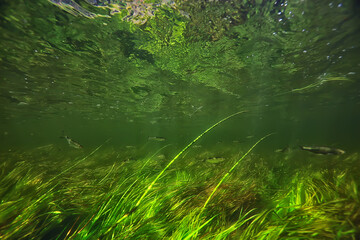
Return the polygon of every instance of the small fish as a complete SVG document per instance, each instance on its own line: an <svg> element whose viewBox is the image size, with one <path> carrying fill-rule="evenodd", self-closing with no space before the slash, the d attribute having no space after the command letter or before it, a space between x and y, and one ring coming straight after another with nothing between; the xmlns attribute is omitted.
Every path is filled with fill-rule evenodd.
<svg viewBox="0 0 360 240"><path fill-rule="evenodd" d="M59 138L65 138L67 141L69 145L69 146L74 148L79 149L83 148L83 146L68 136L67 135L63 135L63 136Z"/></svg>
<svg viewBox="0 0 360 240"><path fill-rule="evenodd" d="M313 153L327 155L340 155L345 153L345 151L340 149L327 147L312 147L300 146L300 149L312 152Z"/></svg>
<svg viewBox="0 0 360 240"><path fill-rule="evenodd" d="M289 146L286 146L286 147L278 149L277 149L273 152L280 153L286 153L290 152L290 150Z"/></svg>
<svg viewBox="0 0 360 240"><path fill-rule="evenodd" d="M226 160L225 158L221 157L212 157L214 158L210 158L206 159L206 162L214 164L220 163Z"/></svg>
<svg viewBox="0 0 360 240"><path fill-rule="evenodd" d="M194 145L193 144L192 148L202 148L202 145L196 145L198 144Z"/></svg>
<svg viewBox="0 0 360 240"><path fill-rule="evenodd" d="M150 141L156 141L161 142L167 140L163 137L153 136L149 136L148 139Z"/></svg>

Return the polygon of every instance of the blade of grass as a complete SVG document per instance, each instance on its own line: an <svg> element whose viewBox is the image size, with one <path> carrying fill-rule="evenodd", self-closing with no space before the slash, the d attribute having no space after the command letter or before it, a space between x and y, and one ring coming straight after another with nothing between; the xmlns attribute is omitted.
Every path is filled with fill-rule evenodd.
<svg viewBox="0 0 360 240"><path fill-rule="evenodd" d="M58 177L67 172L79 164L84 161L91 156L101 148L104 144L108 142L111 138L107 139L104 143L100 145L94 150L92 152L81 159L73 165L63 171L49 180L49 182L51 182L57 178Z"/></svg>
<svg viewBox="0 0 360 240"><path fill-rule="evenodd" d="M192 141L179 152L165 167L156 177L149 185L139 199L133 208L119 219L116 222L107 232L108 232L130 215L137 210L139 206L145 197L149 192L157 181L164 173L175 161L177 159L190 147L196 142L204 135L217 126L223 122L235 116L245 112L246 111L241 111L230 115L214 124L203 132Z"/></svg>
<svg viewBox="0 0 360 240"><path fill-rule="evenodd" d="M204 227L216 217L217 216L213 216L213 217L200 226L194 231L190 233L187 237L184 238L184 240L187 240L193 237L195 233L196 235L198 232L199 231Z"/></svg>
<svg viewBox="0 0 360 240"><path fill-rule="evenodd" d="M151 189L152 187L155 183L163 174L175 161L175 160L191 146L197 141L204 135L217 126L223 122L235 116L245 112L246 111L242 111L233 114L219 121L207 129L197 137L184 148L168 163L166 167L162 170L148 187L138 201L135 206L136 207L138 207L142 201L143 199Z"/></svg>
<svg viewBox="0 0 360 240"><path fill-rule="evenodd" d="M230 174L235 168L256 146L257 145L266 138L275 133L272 133L265 136L260 139L244 154L232 167L222 178L216 186L209 196L201 209L199 216L201 215L203 211L206 207L208 203L211 199L214 194L222 183Z"/></svg>

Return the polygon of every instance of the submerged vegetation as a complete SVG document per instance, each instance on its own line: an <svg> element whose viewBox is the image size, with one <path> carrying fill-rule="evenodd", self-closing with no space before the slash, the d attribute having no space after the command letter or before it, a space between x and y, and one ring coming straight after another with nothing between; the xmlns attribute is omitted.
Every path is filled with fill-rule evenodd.
<svg viewBox="0 0 360 240"><path fill-rule="evenodd" d="M359 56L359 4L355 1L340 3L322 1L242 0L63 0L15 1L8 0L0 2L0 71L2 75L0 93L0 240L25 239L57 240L64 239L180 239L184 240L197 239L360 239L360 158L358 146L360 91L358 76L360 71ZM209 120L242 109L250 109L250 118L232 125L226 133L213 136L213 143L199 142L206 134L227 120L244 112L238 112L219 121L196 137L194 133ZM57 139L61 130L78 133L79 143L63 133L62 140ZM302 149L290 147L302 141L305 145ZM64 144L47 144L55 138ZM179 145L195 137L188 145ZM268 148L259 150L266 143Z"/></svg>
<svg viewBox="0 0 360 240"><path fill-rule="evenodd" d="M196 236L201 239L276 239L280 238L299 239L303 238L330 239L356 239L359 233L360 211L358 177L341 170L329 169L312 172L305 171L287 179L287 183L280 184L270 168L268 173L261 177L251 174L248 169L251 162L246 162L233 173L229 181L223 184L215 191L216 185L225 172L213 170L212 176L208 176L207 171L202 164L196 163L194 158L183 159L186 164L181 168L174 168L165 173L138 207L134 208L135 204L157 174L155 170L160 170L159 163L155 159L145 158L130 162L118 162L95 167L84 162L78 167L58 177L57 181L49 181L47 174L39 172L38 166L20 161L10 171L7 160L2 166L1 187L1 225L0 234L2 239L131 239L139 238L154 239L190 239ZM42 159L42 151L37 149L28 157L44 161L49 172L55 171L48 159ZM105 149L92 156L90 160L100 162L108 155L117 155L110 149ZM254 155L252 161L265 161ZM358 161L357 154L347 157ZM215 192L204 210L205 202ZM11 154L11 158L20 157L15 154ZM276 189L270 186L274 184L278 184ZM63 164L58 162L55 167L59 167ZM230 166L231 160L225 165ZM190 164L195 170L191 171ZM48 146L51 150L55 146Z"/></svg>
<svg viewBox="0 0 360 240"><path fill-rule="evenodd" d="M356 239L359 235L360 214L359 169L349 170L349 166L360 161L358 154L353 154L343 158L335 157L329 159L334 162L342 161L341 167L337 164L321 168L312 165L293 168L291 161L299 161L298 156L293 155L291 160L287 155L262 156L251 152L255 146L268 136L262 138L243 154L234 154L226 156L226 161L210 163L204 160L199 162L198 157L212 151L207 149L200 151L190 147L203 135L227 119L238 114L236 113L220 121L209 128L191 142L170 161L157 159L163 148L151 156L129 161L124 159L130 152L120 152L104 143L82 157L78 149L74 149L66 154L54 145L48 145L23 153L19 152L2 154L1 176L0 233L1 239L177 239L344 239ZM182 155L188 148L189 154ZM280 163L270 165L274 160Z"/></svg>

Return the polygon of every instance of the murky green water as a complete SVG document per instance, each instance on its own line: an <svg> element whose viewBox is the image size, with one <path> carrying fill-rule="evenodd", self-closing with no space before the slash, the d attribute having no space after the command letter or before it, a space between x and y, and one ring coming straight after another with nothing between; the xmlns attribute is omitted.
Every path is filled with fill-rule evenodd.
<svg viewBox="0 0 360 240"><path fill-rule="evenodd" d="M43 146L56 158L75 156L89 153L109 139L105 145L109 149L110 162L128 161L148 156L168 144L163 156L158 159L162 167L186 145L211 125L230 114L240 111L246 112L225 122L205 136L189 156L196 159L209 159L243 153L260 138L270 133L276 133L263 141L254 151L262 159L286 149L297 162L296 168L309 163L311 156L300 151L298 145L326 146L344 149L346 153L332 161L340 161L355 154L343 170L358 164L360 121L360 5L358 1L281 1L229 1L180 0L172 1L132 1L68 0L12 1L8 0L0 2L0 156L9 160L9 153L24 153ZM81 150L70 148L61 136L66 133L84 146ZM269 157L268 164L276 164L283 157ZM315 169L327 168L327 163L320 161ZM166 140L158 141L148 138L157 136ZM116 156L112 151L123 151L122 155Z"/></svg>
<svg viewBox="0 0 360 240"><path fill-rule="evenodd" d="M80 1L84 8L109 17L87 18L70 14L48 1L3 1L1 8L1 139L4 150L9 147L15 148L39 141L39 144L51 142L64 130L70 135L94 145L105 135L122 138L145 137L149 134L171 135L184 134L202 129L225 115L241 110L250 111L244 116L245 120L236 125L236 130L227 136L257 135L275 131L280 133L277 137L289 142L297 141L314 144L335 144L346 145L356 141L359 131L359 116L360 92L358 76L359 72L359 6L355 1L314 3L310 1L275 2L246 2L218 1L188 3L179 1L175 4L154 8L155 16L149 15L145 24L139 24L132 18L127 21L122 19L124 14L110 15L109 11ZM315 83L319 83L307 89L302 88Z"/></svg>

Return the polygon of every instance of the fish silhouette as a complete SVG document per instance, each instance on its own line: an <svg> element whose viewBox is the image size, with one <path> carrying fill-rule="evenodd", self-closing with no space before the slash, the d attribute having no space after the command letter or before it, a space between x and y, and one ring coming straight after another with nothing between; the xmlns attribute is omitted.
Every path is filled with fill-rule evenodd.
<svg viewBox="0 0 360 240"><path fill-rule="evenodd" d="M74 148L79 149L83 148L83 146L81 144L74 140L70 137L64 134L64 130L63 132L63 136L59 137L62 138L66 138L64 139L68 142L69 146Z"/></svg>
<svg viewBox="0 0 360 240"><path fill-rule="evenodd" d="M300 149L307 151L309 151L313 153L327 155L340 155L345 153L345 151L341 149L326 147L314 147L304 146L300 146Z"/></svg>

